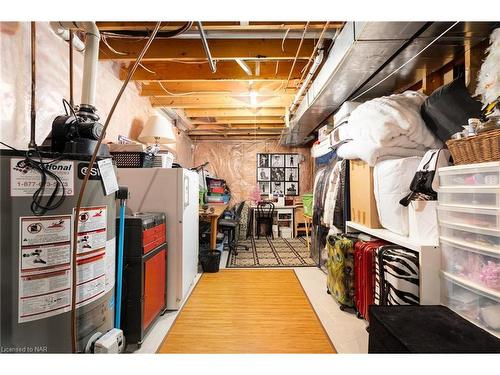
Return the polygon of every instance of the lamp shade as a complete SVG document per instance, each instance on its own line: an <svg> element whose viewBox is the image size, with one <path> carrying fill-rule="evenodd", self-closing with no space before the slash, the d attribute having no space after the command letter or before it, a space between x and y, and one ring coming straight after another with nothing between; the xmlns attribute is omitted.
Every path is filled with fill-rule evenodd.
<svg viewBox="0 0 500 375"><path fill-rule="evenodd" d="M142 142L146 143L167 144L175 143L175 137L172 124L166 117L156 114L149 117L146 124L141 133L138 139Z"/></svg>

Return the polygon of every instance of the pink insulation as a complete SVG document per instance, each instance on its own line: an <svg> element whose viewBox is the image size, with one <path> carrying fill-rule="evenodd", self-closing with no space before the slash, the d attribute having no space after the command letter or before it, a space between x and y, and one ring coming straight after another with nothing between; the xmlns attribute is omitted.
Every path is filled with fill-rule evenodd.
<svg viewBox="0 0 500 375"><path fill-rule="evenodd" d="M1 140L16 148L26 148L29 139L31 70L30 55L30 22L2 23L0 30L0 102ZM69 60L68 43L59 38L50 28L48 22L37 22L36 81L36 96L37 124L36 143L41 144L50 131L53 119L58 115L63 114L62 98L69 100ZM140 96L137 84L131 81L125 91L112 117L106 136L106 141L115 141L120 134L136 139L150 114L154 111L147 97ZM98 65L96 104L101 123L103 123L123 82L118 77L119 66L111 61L100 61ZM188 167L192 166L192 144L189 138L181 133L178 137L178 143L170 147L177 156L179 163ZM83 57L82 53L74 51L74 102L80 104Z"/></svg>
<svg viewBox="0 0 500 375"><path fill-rule="evenodd" d="M220 178L225 179L231 190L232 196L231 204L243 200L250 200L256 187L256 161L258 153L298 153L304 156L303 160L299 165L299 195L312 191L312 159L310 153L310 148L292 148L279 146L277 140L270 140L266 141L201 141L195 142L194 155L194 164L199 165L205 162L210 162L206 169L215 174Z"/></svg>

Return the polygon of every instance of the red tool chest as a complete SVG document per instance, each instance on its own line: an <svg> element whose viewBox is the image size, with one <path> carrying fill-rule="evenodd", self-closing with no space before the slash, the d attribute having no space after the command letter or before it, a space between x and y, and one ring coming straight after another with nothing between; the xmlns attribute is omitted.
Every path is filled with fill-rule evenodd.
<svg viewBox="0 0 500 375"><path fill-rule="evenodd" d="M125 218L124 252L124 290L122 302L122 308L123 314L121 324L127 343L140 346L144 338L155 321L166 308L167 256L166 229L166 217L164 213L136 213Z"/></svg>

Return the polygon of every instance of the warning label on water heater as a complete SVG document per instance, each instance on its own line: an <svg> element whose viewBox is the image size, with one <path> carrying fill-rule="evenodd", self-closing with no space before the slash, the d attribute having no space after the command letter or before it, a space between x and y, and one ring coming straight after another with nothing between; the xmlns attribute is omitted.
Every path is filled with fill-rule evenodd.
<svg viewBox="0 0 500 375"><path fill-rule="evenodd" d="M11 196L18 197L32 196L40 186L42 178L40 172L34 169L26 163L25 158L12 158L10 170L11 182ZM55 174L59 177L64 188L64 192L66 196L74 196L74 162L61 160L49 163L51 159L44 159L46 169ZM42 196L50 196L57 184L55 179L48 176Z"/></svg>
<svg viewBox="0 0 500 375"><path fill-rule="evenodd" d="M21 323L36 320L60 314L69 310L71 303L71 233L72 215L57 215L59 216L27 217L20 217L19 275L18 322Z"/></svg>
<svg viewBox="0 0 500 375"><path fill-rule="evenodd" d="M106 292L106 254L107 232L107 206L82 207L79 213L77 240L77 282L76 299L77 307L83 306L94 301Z"/></svg>
<svg viewBox="0 0 500 375"><path fill-rule="evenodd" d="M20 217L19 277L18 322L22 323L45 318L63 313L71 310L72 260L72 237L73 215ZM79 308L93 302L112 289L114 282L114 240L111 247L107 238L107 205L91 207L82 207L79 215L77 236L76 287L76 306Z"/></svg>

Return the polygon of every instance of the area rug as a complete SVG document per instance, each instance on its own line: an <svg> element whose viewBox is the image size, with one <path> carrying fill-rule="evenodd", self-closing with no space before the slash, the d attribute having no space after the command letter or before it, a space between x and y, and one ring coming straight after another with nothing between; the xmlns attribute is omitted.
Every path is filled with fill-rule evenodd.
<svg viewBox="0 0 500 375"><path fill-rule="evenodd" d="M247 270L224 269L216 273L204 273L180 312L159 348L157 353L222 353L226 354L267 353L336 353L335 349L293 270L278 269L270 270L257 269Z"/></svg>
<svg viewBox="0 0 500 375"><path fill-rule="evenodd" d="M261 237L259 238L251 237L244 241L239 241L239 244L248 246L249 250L238 249L238 255L234 255L231 251L226 266L228 268L249 268L272 267L306 267L317 266L317 264L310 256L310 252L307 247L305 238L300 237L288 239L282 238Z"/></svg>

